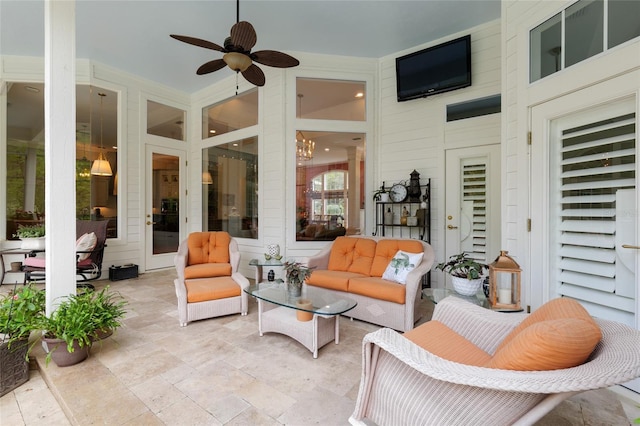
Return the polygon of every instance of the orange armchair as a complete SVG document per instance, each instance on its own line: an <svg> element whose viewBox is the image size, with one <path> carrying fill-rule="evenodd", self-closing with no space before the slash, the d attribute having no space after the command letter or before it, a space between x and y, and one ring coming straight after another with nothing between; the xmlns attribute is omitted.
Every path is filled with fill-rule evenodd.
<svg viewBox="0 0 640 426"><path fill-rule="evenodd" d="M250 285L248 280L238 272L240 257L237 242L226 232L196 232L190 234L187 239L181 242L174 260L177 276L174 281L178 303L179 322L181 326L185 326L192 321L237 313L246 315L248 310L248 295L242 290Z"/></svg>

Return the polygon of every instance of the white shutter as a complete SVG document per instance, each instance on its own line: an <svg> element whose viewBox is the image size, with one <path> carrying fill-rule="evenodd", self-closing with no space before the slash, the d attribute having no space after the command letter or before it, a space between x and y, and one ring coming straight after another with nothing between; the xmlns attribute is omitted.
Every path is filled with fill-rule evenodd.
<svg viewBox="0 0 640 426"><path fill-rule="evenodd" d="M629 263L621 262L617 247L622 234L636 234L628 226L634 226L635 220L625 221L620 206L624 203L633 206L635 197L636 165L636 121L634 112L609 118L571 128L559 129L559 140L551 142L552 177L549 195L550 199L553 239L550 256L551 264L555 269L556 289L559 295L565 295L610 308L633 312L633 288L636 280L628 280L636 271L623 270L630 268Z"/></svg>
<svg viewBox="0 0 640 426"><path fill-rule="evenodd" d="M462 160L462 215L468 223L464 224L464 228L468 229L468 236L461 243L462 250L468 253L470 257L478 260L483 263L487 263L486 243L487 219L486 213L487 205L487 168L486 157L471 158ZM464 236L464 231L460 233Z"/></svg>

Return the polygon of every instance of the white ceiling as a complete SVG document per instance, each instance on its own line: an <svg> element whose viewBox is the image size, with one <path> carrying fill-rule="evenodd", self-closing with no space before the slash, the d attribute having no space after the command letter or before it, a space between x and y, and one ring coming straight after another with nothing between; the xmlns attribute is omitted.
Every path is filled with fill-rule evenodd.
<svg viewBox="0 0 640 426"><path fill-rule="evenodd" d="M259 39L253 50L279 50L293 55L297 52L304 52L361 57L378 58L420 45L498 18L500 14L500 0L417 0L409 1L395 0L325 1L303 0L274 1L270 0L242 0L240 4L240 19L252 22ZM91 59L191 94L233 73L228 68L203 76L196 76L195 71L203 63L220 57L222 53L185 44L169 37L171 33L198 37L222 45L236 19L236 0L191 1L165 0L77 0L76 13L77 57ZM0 0L0 55L44 56L44 0Z"/></svg>

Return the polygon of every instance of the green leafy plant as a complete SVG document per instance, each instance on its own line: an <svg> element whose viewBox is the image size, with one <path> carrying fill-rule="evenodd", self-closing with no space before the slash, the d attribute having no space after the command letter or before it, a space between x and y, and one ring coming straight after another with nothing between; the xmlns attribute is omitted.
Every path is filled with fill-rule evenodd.
<svg viewBox="0 0 640 426"><path fill-rule="evenodd" d="M471 280L480 278L483 274L485 270L488 270L488 266L485 264L477 262L476 260L469 257L466 252L464 252L459 254L450 256L449 261L440 263L435 268L456 277L469 279Z"/></svg>
<svg viewBox="0 0 640 426"><path fill-rule="evenodd" d="M40 322L45 312L45 294L44 290L40 290L32 283L27 284L14 290L0 299L0 333L5 335L2 341L8 341L10 346L14 342L20 340L28 339L31 331L39 329Z"/></svg>
<svg viewBox="0 0 640 426"><path fill-rule="evenodd" d="M287 261L283 263L283 267L286 276L287 282L294 283L301 285L303 281L310 277L313 268L308 267L299 262L293 261Z"/></svg>
<svg viewBox="0 0 640 426"><path fill-rule="evenodd" d="M39 224L37 225L19 225L16 232L13 236L17 238L37 238L45 236L45 224Z"/></svg>
<svg viewBox="0 0 640 426"><path fill-rule="evenodd" d="M44 337L64 340L69 353L74 351L73 345L76 340L81 348L90 345L98 336L99 331L107 329L115 329L121 325L120 321L126 312L124 308L126 302L118 293L109 293L107 287L100 292L88 291L70 296L61 302L55 311L49 317L43 316L40 322L40 326L44 331ZM51 358L51 352L48 352L46 359L47 365Z"/></svg>

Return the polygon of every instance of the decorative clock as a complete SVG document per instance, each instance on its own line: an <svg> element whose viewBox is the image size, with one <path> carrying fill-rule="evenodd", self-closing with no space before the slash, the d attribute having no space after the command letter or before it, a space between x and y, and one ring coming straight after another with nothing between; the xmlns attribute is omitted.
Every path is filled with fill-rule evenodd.
<svg viewBox="0 0 640 426"><path fill-rule="evenodd" d="M408 192L407 188L405 185L398 183L399 184L395 184L391 187L389 197L390 195L390 200L397 203L402 202L406 199Z"/></svg>

